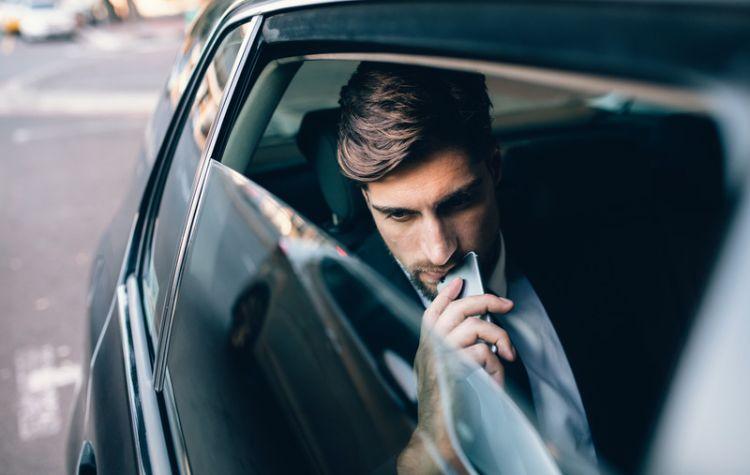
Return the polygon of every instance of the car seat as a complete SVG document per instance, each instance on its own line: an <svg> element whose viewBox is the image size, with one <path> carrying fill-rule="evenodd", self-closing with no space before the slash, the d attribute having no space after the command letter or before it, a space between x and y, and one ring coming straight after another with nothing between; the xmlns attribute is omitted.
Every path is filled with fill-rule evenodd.
<svg viewBox="0 0 750 475"><path fill-rule="evenodd" d="M627 472L636 470L652 428L713 261L725 213L722 152L717 130L709 119L687 115L645 116L631 115L597 123L581 129L527 141L505 144L500 200L503 227L510 254L514 256L534 286L550 316L564 346L576 378L600 456Z"/></svg>
<svg viewBox="0 0 750 475"><path fill-rule="evenodd" d="M337 146L339 109L329 109L309 112L303 118L297 138L298 147L315 171L326 203L330 210L330 218L321 224L325 230L350 250L356 250L363 241L373 230L373 224L360 190L354 182L343 176L340 172L337 159Z"/></svg>

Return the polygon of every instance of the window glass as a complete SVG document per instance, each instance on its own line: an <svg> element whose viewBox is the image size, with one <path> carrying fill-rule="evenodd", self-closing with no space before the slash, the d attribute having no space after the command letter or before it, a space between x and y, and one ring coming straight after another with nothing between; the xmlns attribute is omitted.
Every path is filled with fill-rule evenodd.
<svg viewBox="0 0 750 475"><path fill-rule="evenodd" d="M223 92L226 86L230 71L238 56L242 40L248 32L247 26L243 26L233 31L226 36L213 57L195 94L189 114L178 137L169 171L164 185L158 210L153 222L151 239L146 251L143 281L146 314L154 330L158 329L176 258L181 237L183 232L200 158L205 148L209 132L218 112Z"/></svg>
<svg viewBox="0 0 750 475"><path fill-rule="evenodd" d="M486 82L493 102L492 131L502 151L502 178L496 190L507 261L508 287L516 316L537 315L544 326L513 330L525 353L501 387L440 340L432 344L441 404L435 408L450 437L444 440L425 439L452 464L484 473L557 472L585 473L597 462L628 472L636 470L686 334L704 291L731 204L727 199L722 144L713 118L697 110L657 107L620 95L561 90L502 77L489 77ZM259 338L241 353L260 368L265 382L244 380L244 384L273 388L279 407L292 418L291 427L315 468L325 472L374 470L409 439L418 409L413 404L420 391L411 370L419 341L402 322L405 311L385 296L392 287L424 309L424 304L386 249L375 253L380 238L358 188L343 178L337 168L338 94L358 62L328 60L303 63L293 76L278 77L272 93L244 105L230 136L257 136L236 161L229 146L221 163L242 163L214 190L229 194L199 218L185 283L186 297L179 305L175 329L184 332L170 351L171 370L180 371L183 389L196 397L181 404L215 400L225 379L237 386L236 367L224 366L219 357L236 362L227 348L253 334ZM254 284L265 273L269 306L265 321L237 314L237 309L256 309L256 303L230 306L242 300L242 286ZM191 391L188 375L202 361L213 384ZM298 229L323 229L328 238L314 239ZM210 328L213 344L194 350ZM210 410L232 415L231 401ZM312 259L326 251L344 258ZM191 325L191 317L206 328Z"/></svg>
<svg viewBox="0 0 750 475"><path fill-rule="evenodd" d="M212 31L231 0L217 0L205 4L202 10L196 15L195 19L189 26L181 49L168 79L167 85L172 105L175 106L182 95L193 71L199 60Z"/></svg>

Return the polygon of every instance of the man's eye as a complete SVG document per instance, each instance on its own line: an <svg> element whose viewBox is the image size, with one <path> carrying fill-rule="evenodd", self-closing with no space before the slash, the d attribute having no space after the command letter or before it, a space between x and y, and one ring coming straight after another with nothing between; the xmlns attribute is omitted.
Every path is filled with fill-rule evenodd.
<svg viewBox="0 0 750 475"><path fill-rule="evenodd" d="M448 212L455 211L459 211L465 208L469 207L477 201L475 196L471 195L462 195L451 200L445 203L441 207L444 211Z"/></svg>
<svg viewBox="0 0 750 475"><path fill-rule="evenodd" d="M403 222L408 220L411 216L410 214L402 211L395 211L388 214L388 218L398 222Z"/></svg>

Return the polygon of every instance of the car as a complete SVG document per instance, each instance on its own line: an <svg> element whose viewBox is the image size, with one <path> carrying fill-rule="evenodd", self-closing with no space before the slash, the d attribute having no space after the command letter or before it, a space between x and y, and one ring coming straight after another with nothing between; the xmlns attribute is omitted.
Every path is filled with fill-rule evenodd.
<svg viewBox="0 0 750 475"><path fill-rule="evenodd" d="M6 0L0 3L0 27L4 34L16 34L19 32L20 20L20 16L23 9L22 4L17 0Z"/></svg>
<svg viewBox="0 0 750 475"><path fill-rule="evenodd" d="M97 0L63 0L59 3L62 9L72 14L76 20L77 25L81 27L101 21L105 18L104 6Z"/></svg>
<svg viewBox="0 0 750 475"><path fill-rule="evenodd" d="M53 0L27 0L20 5L24 6L19 15L18 31L22 38L31 41L43 40L56 37L65 38L70 38L74 36L78 25L75 13L63 8Z"/></svg>
<svg viewBox="0 0 750 475"><path fill-rule="evenodd" d="M481 375L469 389L466 375L484 373L445 352L438 356L444 416L453 448L467 473L736 473L749 471L750 401L750 364L747 278L750 267L749 112L750 7L732 2L474 2L220 1L207 4L194 20L149 123L128 196L103 237L92 268L88 307L89 363L75 403L68 439L67 464L69 473L383 473L389 471L416 426L418 406L412 363L420 337L421 308L397 286L368 246L378 238L358 188L339 174L336 153L339 90L363 60L484 73L493 103L493 129L504 157L500 205L506 239L539 293L561 339L580 390L596 449L595 463L545 444L527 404Z"/></svg>

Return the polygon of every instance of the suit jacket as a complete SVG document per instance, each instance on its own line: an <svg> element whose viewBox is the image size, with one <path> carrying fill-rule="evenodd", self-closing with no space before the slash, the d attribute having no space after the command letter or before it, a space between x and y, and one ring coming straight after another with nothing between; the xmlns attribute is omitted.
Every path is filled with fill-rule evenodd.
<svg viewBox="0 0 750 475"><path fill-rule="evenodd" d="M546 440L561 449L596 464L596 457L586 415L574 377L554 327L533 288L505 249L506 264L504 269L513 299L519 299L512 315L500 316L496 323L506 327L517 347L520 358L529 358L529 361L503 362L506 380L506 390L526 414L528 419L535 422ZM373 234L358 250L360 257L421 308L425 305L423 301L377 233ZM534 371L534 378L530 380L526 371L527 367ZM525 335L535 335L530 341Z"/></svg>

